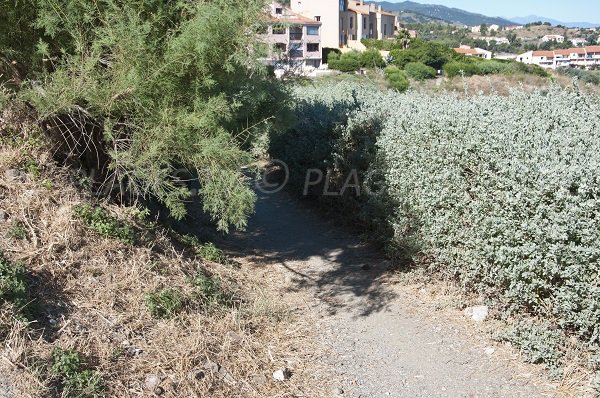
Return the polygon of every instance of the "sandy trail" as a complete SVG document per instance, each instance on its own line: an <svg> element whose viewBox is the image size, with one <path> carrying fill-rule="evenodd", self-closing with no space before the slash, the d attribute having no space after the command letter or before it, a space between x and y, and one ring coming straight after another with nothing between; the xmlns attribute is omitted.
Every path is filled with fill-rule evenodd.
<svg viewBox="0 0 600 398"><path fill-rule="evenodd" d="M259 196L256 213L252 218L247 232L239 233L227 239L226 247L232 255L260 258L265 267L276 267L285 275L281 283L289 283L291 292L305 294L313 318L319 319L321 354L315 353L315 360L323 361L335 374L334 380L330 380L332 395L343 393L337 396L370 398L387 397L547 397L552 395L541 391L531 380L530 375L524 375L513 367L515 362L484 352L489 340L465 333L465 329L429 311L420 310L419 298L403 287L387 284L384 275L389 265L379 254L361 245L358 239L324 221L284 193Z"/></svg>

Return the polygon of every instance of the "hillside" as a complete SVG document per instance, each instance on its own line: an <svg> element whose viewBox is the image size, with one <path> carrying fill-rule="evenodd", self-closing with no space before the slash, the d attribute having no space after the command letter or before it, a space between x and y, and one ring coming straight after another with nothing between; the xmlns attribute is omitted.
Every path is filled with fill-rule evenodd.
<svg viewBox="0 0 600 398"><path fill-rule="evenodd" d="M375 4L380 5L385 9L392 12L399 11L404 11L415 12L429 17L463 25L473 26L483 24L495 24L503 26L510 25L515 25L516 23L503 18L486 16L481 14L473 13L456 8L452 8L440 5L426 4L422 4L410 1L406 1L398 3L385 2L369 2Z"/></svg>
<svg viewBox="0 0 600 398"><path fill-rule="evenodd" d="M520 24L525 24L537 22L547 22L555 26L562 25L571 28L594 28L600 26L600 24L596 23L584 22L565 22L550 18L543 17L535 15L530 15L523 17L515 17L510 19Z"/></svg>

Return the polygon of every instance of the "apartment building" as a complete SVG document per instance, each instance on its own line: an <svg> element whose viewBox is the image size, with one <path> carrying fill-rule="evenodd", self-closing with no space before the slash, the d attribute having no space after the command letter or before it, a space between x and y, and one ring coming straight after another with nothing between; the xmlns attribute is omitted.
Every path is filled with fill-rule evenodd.
<svg viewBox="0 0 600 398"><path fill-rule="evenodd" d="M585 47L578 47L567 49L548 51L531 51L517 56L516 60L523 63L538 65L547 69L555 69L563 67L572 67L592 69L600 67L600 46L589 46Z"/></svg>
<svg viewBox="0 0 600 398"><path fill-rule="evenodd" d="M396 15L386 12L380 7L365 4L361 1L339 0L291 0L290 5L293 12L322 23L321 36L322 47L364 49L360 42L362 38L384 39L393 37L395 33Z"/></svg>
<svg viewBox="0 0 600 398"><path fill-rule="evenodd" d="M273 2L269 7L267 21L262 33L262 40L271 47L266 63L278 69L292 69L298 73L321 67L322 59L322 44L321 37L322 23L317 20L303 16L294 12L280 3Z"/></svg>

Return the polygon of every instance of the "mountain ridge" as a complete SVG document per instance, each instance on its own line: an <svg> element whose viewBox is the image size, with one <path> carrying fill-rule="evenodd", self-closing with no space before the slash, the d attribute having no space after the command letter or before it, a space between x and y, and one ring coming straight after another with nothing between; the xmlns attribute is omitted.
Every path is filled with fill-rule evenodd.
<svg viewBox="0 0 600 398"><path fill-rule="evenodd" d="M406 11L415 12L433 18L438 19L457 24L472 26L484 24L495 24L503 26L517 25L518 24L505 18L497 17L491 17L481 14L469 12L461 9L448 7L434 4L423 4L410 1L406 1L397 3L393 3L388 1L369 1L369 3L380 5L386 10L391 12Z"/></svg>
<svg viewBox="0 0 600 398"><path fill-rule="evenodd" d="M551 23L553 26L562 25L571 28L591 28L600 27L600 23L580 22L565 22L550 18L534 15L529 15L524 17L514 17L510 19L520 24L525 24L529 23L538 22L538 21Z"/></svg>

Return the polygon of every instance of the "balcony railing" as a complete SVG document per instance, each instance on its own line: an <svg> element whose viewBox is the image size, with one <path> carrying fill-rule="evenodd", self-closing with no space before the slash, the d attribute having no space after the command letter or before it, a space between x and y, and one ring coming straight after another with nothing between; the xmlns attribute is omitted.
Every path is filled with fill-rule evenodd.
<svg viewBox="0 0 600 398"><path fill-rule="evenodd" d="M290 32L289 37L289 39L294 41L298 41L302 40L303 36L303 33L301 32Z"/></svg>

